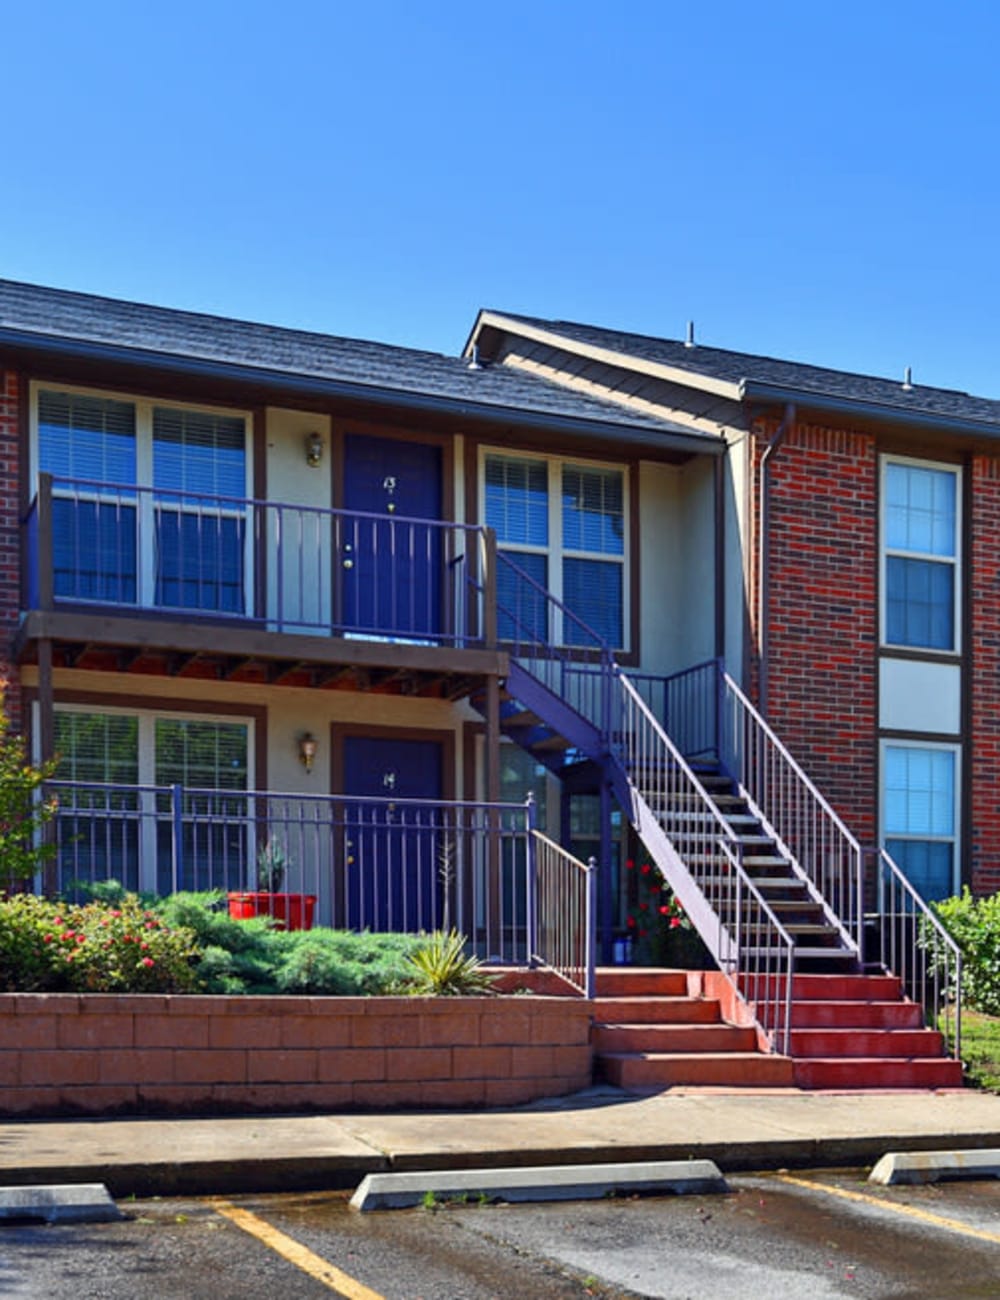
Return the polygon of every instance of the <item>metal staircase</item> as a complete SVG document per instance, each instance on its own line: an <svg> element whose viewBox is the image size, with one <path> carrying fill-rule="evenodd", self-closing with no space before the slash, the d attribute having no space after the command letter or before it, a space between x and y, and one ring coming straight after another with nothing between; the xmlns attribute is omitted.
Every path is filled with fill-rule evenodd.
<svg viewBox="0 0 1000 1300"><path fill-rule="evenodd" d="M861 847L722 666L713 661L670 677L624 674L601 638L503 553L498 554L498 628L512 655L500 717L502 731L563 780L587 772L607 783L719 966L770 1052L793 1052L794 1001L804 973L859 975L865 970L863 853ZM954 1006L961 958L933 915L907 885L905 922L890 926L893 940L904 939L923 954L910 960L909 996L926 991L933 974L935 1007ZM880 870L900 873L882 853Z"/></svg>

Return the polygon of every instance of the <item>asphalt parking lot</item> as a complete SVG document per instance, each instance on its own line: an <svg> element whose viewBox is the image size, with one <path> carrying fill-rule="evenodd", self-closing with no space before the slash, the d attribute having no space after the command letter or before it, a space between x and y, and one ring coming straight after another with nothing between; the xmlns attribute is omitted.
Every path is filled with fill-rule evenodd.
<svg viewBox="0 0 1000 1300"><path fill-rule="evenodd" d="M729 1300L829 1300L834 1297L1000 1297L1000 1181L885 1188L867 1183L865 1171L817 1171L806 1174L732 1175L729 1194L525 1205L447 1204L365 1215L349 1209L344 1193L120 1202L126 1218L118 1223L68 1227L15 1224L0 1228L0 1294L20 1300L192 1300L248 1300L339 1295L359 1300L480 1300L487 1297L562 1300L583 1296Z"/></svg>

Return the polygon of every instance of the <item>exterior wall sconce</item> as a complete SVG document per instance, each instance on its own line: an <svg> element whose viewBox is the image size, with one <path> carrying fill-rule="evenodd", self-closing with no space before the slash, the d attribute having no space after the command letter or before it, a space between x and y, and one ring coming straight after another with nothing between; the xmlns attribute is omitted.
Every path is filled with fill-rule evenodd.
<svg viewBox="0 0 1000 1300"><path fill-rule="evenodd" d="M323 451L323 441L321 435L317 432L313 432L307 436L305 441L306 451L306 459L307 465L311 468L318 468L321 463Z"/></svg>
<svg viewBox="0 0 1000 1300"><path fill-rule="evenodd" d="M317 742L313 736L309 733L305 733L299 740L299 754L300 760L308 774L312 772L317 750Z"/></svg>

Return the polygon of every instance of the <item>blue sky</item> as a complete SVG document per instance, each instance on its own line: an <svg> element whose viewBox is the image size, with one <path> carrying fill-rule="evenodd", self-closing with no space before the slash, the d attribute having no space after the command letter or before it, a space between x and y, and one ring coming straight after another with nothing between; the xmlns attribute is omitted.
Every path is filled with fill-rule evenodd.
<svg viewBox="0 0 1000 1300"><path fill-rule="evenodd" d="M481 304L679 338L692 317L701 342L891 376L912 365L915 381L1000 396L1000 6L975 3L676 0L522 0L486 6L448 1L174 0L169 4L5 0L0 88L0 276L454 353Z"/></svg>

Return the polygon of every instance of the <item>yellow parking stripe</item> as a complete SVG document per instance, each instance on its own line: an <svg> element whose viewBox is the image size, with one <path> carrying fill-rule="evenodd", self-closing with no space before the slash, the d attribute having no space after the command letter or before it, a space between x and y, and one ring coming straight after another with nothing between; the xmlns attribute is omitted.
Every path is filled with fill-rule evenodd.
<svg viewBox="0 0 1000 1300"><path fill-rule="evenodd" d="M215 1210L303 1271L316 1279L347 1300L385 1300L380 1294L365 1286L251 1212L223 1200L216 1200L211 1203Z"/></svg>
<svg viewBox="0 0 1000 1300"><path fill-rule="evenodd" d="M868 1204L925 1222L944 1229L996 1244L1000 1244L1000 1234L978 1229L959 1221L932 1213L914 1206L901 1204L875 1196L787 1175L777 1175L781 1181L811 1190L816 1190L845 1199Z"/></svg>

